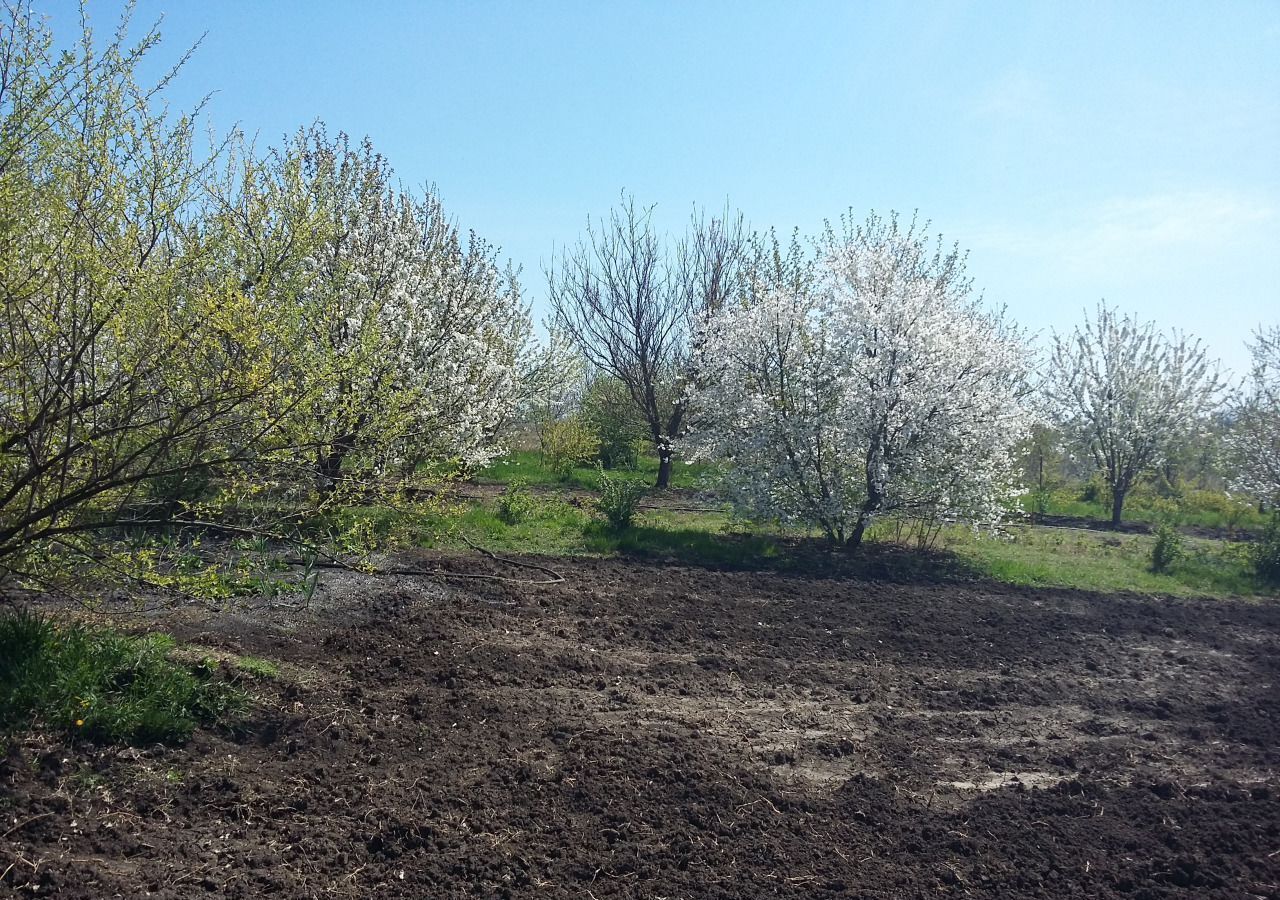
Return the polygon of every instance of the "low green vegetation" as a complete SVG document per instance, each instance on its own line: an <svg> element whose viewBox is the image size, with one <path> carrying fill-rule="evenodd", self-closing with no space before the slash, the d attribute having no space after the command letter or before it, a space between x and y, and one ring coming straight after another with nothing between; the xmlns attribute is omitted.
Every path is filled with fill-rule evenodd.
<svg viewBox="0 0 1280 900"><path fill-rule="evenodd" d="M242 656L236 660L235 665L238 670L258 678L267 679L276 679L280 677L280 670L278 665L267 659L249 656Z"/></svg>
<svg viewBox="0 0 1280 900"><path fill-rule="evenodd" d="M572 466L559 472L545 463L539 451L514 451L477 473L475 480L481 483L508 484L517 479L530 486L561 486L594 491L598 485L598 476L594 461ZM714 467L704 463L685 463L677 460L672 470L671 488L693 490L707 488ZM655 482L658 468L658 459L650 455L640 455L634 469L618 468L609 470L611 476L650 485Z"/></svg>
<svg viewBox="0 0 1280 900"><path fill-rule="evenodd" d="M1179 525L1232 532L1256 532L1264 528L1267 518L1252 502L1218 491L1188 490L1176 497L1165 497L1145 486L1136 490L1127 501L1125 509L1125 522L1155 526L1172 517ZM1068 517L1103 523L1110 520L1110 504L1103 488L1092 482L1083 485L1065 486L1050 490L1032 491L1023 496L1021 503L1023 510L1029 514L1053 517Z"/></svg>
<svg viewBox="0 0 1280 900"><path fill-rule="evenodd" d="M1265 529L1257 542L1250 549L1250 556L1255 570L1260 578L1270 585L1280 585L1280 510L1272 513Z"/></svg>
<svg viewBox="0 0 1280 900"><path fill-rule="evenodd" d="M57 620L36 612L20 609L0 612L0 733L9 733L33 726L94 741L140 744L185 741L197 725L230 721L244 706L245 694L216 676L215 668L210 664L185 665L170 657L175 643L166 635L127 636L108 629Z"/></svg>
<svg viewBox="0 0 1280 900"><path fill-rule="evenodd" d="M815 531L752 524L736 519L726 507L669 507L645 502L637 510L629 527L613 528L590 498L538 477L536 453L518 460L529 482L517 478L507 495L485 502L455 507L420 525L425 544L442 549L466 549L460 536L497 552L606 556L614 555L725 568L805 569L828 564L843 572L873 571L894 577L987 578L1018 585L1177 596L1259 595L1274 592L1266 580L1255 574L1254 565L1263 543L1201 538L1174 527L1169 521L1153 534L1015 524L1003 535L990 535L962 527L942 528L928 551L920 552L891 526L878 527L869 534L868 560L831 556ZM1098 520L1107 512L1099 505ZM890 560L883 554L897 548Z"/></svg>
<svg viewBox="0 0 1280 900"><path fill-rule="evenodd" d="M1105 592L1133 592L1164 595L1191 596L1253 595L1267 592L1266 586L1254 575L1246 544L1183 537L1184 551L1178 559L1169 562L1165 571L1153 571L1154 535L1119 534L1081 529L1013 526L1008 537L977 535L966 529L951 529L943 533L939 546L965 563L974 574L1017 585L1077 588Z"/></svg>
<svg viewBox="0 0 1280 900"><path fill-rule="evenodd" d="M637 481L625 479L606 473L601 465L597 465L597 473L599 497L596 502L596 508L605 518L613 530L622 531L632 526L640 503L645 494L645 487Z"/></svg>
<svg viewBox="0 0 1280 900"><path fill-rule="evenodd" d="M1154 572L1165 574L1171 573L1186 557L1186 542L1181 532L1171 520L1165 520L1157 526L1151 552L1151 565Z"/></svg>

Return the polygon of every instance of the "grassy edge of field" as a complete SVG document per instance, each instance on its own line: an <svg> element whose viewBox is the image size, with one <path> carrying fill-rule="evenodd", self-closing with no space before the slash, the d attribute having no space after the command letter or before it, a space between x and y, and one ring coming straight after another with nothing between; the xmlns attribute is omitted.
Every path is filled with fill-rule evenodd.
<svg viewBox="0 0 1280 900"><path fill-rule="evenodd" d="M484 472L476 481L493 485L523 483L532 498L518 520L505 520L499 513L500 497L442 506L423 516L412 528L408 544L439 550L467 550L469 541L498 553L556 556L628 557L716 568L790 570L821 564L823 557L841 558L832 570L855 573L859 570L890 577L970 580L987 579L1018 586L1183 597L1274 596L1280 592L1253 576L1244 543L1192 536L1185 537L1185 554L1166 572L1152 571L1151 557L1155 536L1018 523L994 535L959 526L945 528L928 553L893 543L890 528L873 528L865 554L831 554L815 531L749 523L734 516L727 505L699 502L697 508L642 508L631 528L611 530L593 507L594 471L562 482L550 476L527 478L531 465L518 466ZM359 515L377 515L375 510L362 510ZM706 471L697 475L705 488Z"/></svg>

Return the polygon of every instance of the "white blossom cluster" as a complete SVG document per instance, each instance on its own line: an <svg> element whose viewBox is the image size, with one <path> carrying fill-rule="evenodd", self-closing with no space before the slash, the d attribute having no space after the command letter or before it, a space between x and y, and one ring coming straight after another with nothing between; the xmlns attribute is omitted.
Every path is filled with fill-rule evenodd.
<svg viewBox="0 0 1280 900"><path fill-rule="evenodd" d="M1231 468L1231 487L1271 504L1280 504L1280 327L1259 331L1250 347L1253 358L1249 389L1243 401L1235 411L1235 422L1227 440L1229 456L1233 464Z"/></svg>
<svg viewBox="0 0 1280 900"><path fill-rule="evenodd" d="M1055 420L1090 453L1098 470L1104 475L1112 495L1113 524L1119 524L1125 498L1143 475L1165 458L1175 444L1193 434L1216 404L1220 384L1215 366L1210 363L1200 343L1176 334L1170 337L1159 334L1152 323L1143 324L1100 303L1095 317L1069 335L1056 335L1044 392Z"/></svg>
<svg viewBox="0 0 1280 900"><path fill-rule="evenodd" d="M698 422L687 443L696 458L723 460L733 498L740 507L757 517L818 524L836 543L857 545L870 522L887 515L996 525L1017 492L1012 448L1029 421L1020 401L1030 358L1021 335L971 297L958 254L929 253L917 230L873 217L863 226L846 225L843 236L828 228L810 288L762 289L710 319L698 341L700 381L691 398Z"/></svg>
<svg viewBox="0 0 1280 900"><path fill-rule="evenodd" d="M319 453L330 480L348 457L383 469L388 465L410 471L427 459L482 466L500 452L499 436L522 396L522 374L533 349L531 321L514 274L498 267L495 249L474 234L464 235L449 221L433 189L418 197L393 185L390 167L365 143L353 148L343 135L332 141L319 128L303 132L275 160L277 172L267 179L272 199L295 210L278 228L303 231L295 243L308 245L295 277L273 296L282 316L296 322L299 391L308 398L299 424Z"/></svg>

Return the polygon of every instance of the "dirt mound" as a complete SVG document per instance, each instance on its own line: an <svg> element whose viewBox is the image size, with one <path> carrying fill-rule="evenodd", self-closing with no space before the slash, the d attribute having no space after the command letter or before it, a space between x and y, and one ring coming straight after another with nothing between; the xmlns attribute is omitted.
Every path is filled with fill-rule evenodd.
<svg viewBox="0 0 1280 900"><path fill-rule="evenodd" d="M556 559L567 580L552 586L368 578L319 597L313 613L164 619L178 637L226 653L279 660L282 678L251 683L260 698L253 720L238 734L201 734L185 748L140 751L23 744L0 766L0 892L67 897L684 897L1279 897L1280 852L1280 607L1274 604L1164 601L979 585L916 585ZM433 559L429 563L519 575L492 561Z"/></svg>

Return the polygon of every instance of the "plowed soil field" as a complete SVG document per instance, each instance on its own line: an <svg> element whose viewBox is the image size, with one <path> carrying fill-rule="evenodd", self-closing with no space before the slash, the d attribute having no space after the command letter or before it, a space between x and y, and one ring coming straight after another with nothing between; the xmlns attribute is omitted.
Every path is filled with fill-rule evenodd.
<svg viewBox="0 0 1280 900"><path fill-rule="evenodd" d="M245 679L256 700L242 729L201 732L183 748L119 749L25 740L0 766L0 893L75 898L139 897L706 898L791 897L1209 898L1280 897L1280 603L1185 601L1018 589L983 583L918 583L709 570L602 560L539 560L565 574L559 585L342 576L323 589L308 611L211 612L197 609L115 615L123 628L160 628L230 662L243 654L275 660L281 677ZM426 563L521 577L537 574L474 558L428 557Z"/></svg>

